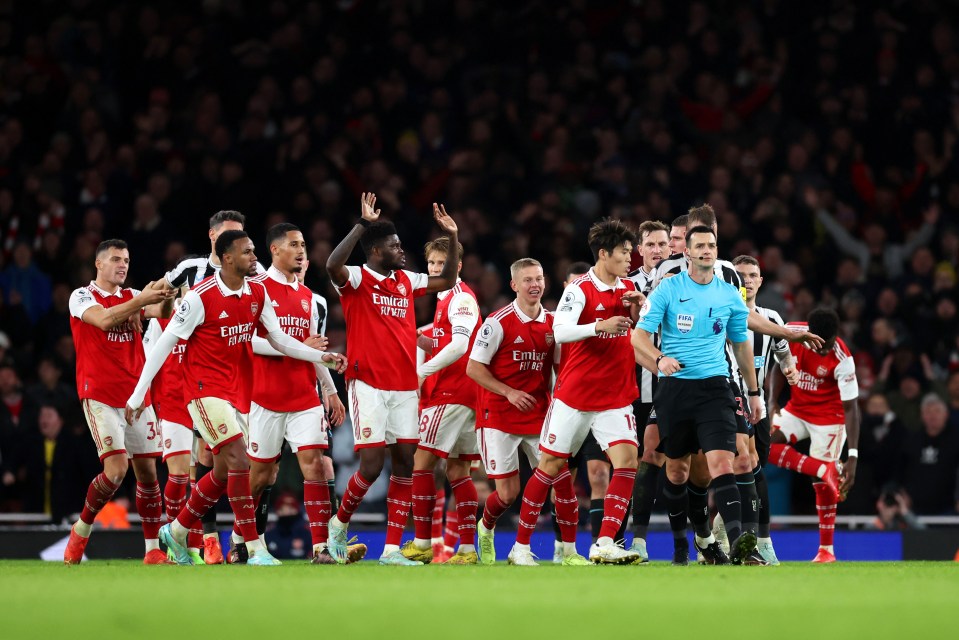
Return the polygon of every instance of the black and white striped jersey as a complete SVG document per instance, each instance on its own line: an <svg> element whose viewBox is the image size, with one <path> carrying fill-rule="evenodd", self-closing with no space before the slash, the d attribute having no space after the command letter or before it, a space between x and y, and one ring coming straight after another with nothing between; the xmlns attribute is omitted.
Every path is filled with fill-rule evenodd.
<svg viewBox="0 0 959 640"><path fill-rule="evenodd" d="M220 269L220 265L212 263L211 256L191 256L183 259L171 270L164 275L166 280L174 289L185 285L191 288L206 278L215 274ZM265 273L265 270L258 261L256 265L257 274Z"/></svg>
<svg viewBox="0 0 959 640"><path fill-rule="evenodd" d="M788 341L781 339L777 341L770 336L763 334L759 334L749 330L748 334L753 343L754 363L763 409L763 418L766 414L766 377L773 364L771 356L775 356L775 361L779 363L791 354ZM771 309L756 306L750 313L756 313L776 324L781 326L785 324L779 313ZM741 372L737 370L739 384L745 394L746 388Z"/></svg>
<svg viewBox="0 0 959 640"><path fill-rule="evenodd" d="M326 335L328 312L327 302L324 296L323 296L314 292L312 294L314 304L318 319L317 322L317 330L320 335Z"/></svg>
<svg viewBox="0 0 959 640"><path fill-rule="evenodd" d="M656 388L658 376L638 365L636 366L637 383L639 390L639 401L643 403L652 403ZM655 269L648 273L641 267L628 274L627 278L633 282L637 290L647 296L652 292ZM660 345L660 337L658 332L650 338L658 349Z"/></svg>

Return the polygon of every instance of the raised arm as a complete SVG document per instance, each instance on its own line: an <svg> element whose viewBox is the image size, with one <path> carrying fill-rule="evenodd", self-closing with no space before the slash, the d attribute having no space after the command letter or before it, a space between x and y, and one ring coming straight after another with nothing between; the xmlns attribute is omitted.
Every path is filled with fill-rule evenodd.
<svg viewBox="0 0 959 640"><path fill-rule="evenodd" d="M426 292L433 293L450 289L456 284L458 269L457 260L447 259L439 276L429 276ZM433 203L434 218L439 226L450 237L450 247L455 248L458 243L458 229L454 220L446 211L444 206Z"/></svg>
<svg viewBox="0 0 959 640"><path fill-rule="evenodd" d="M379 209L375 209L376 196L372 193L363 193L361 199L361 218L347 235L333 250L327 260L326 267L333 284L339 287L344 285L350 277L346 267L346 263L364 232L367 225L378 220L381 212Z"/></svg>

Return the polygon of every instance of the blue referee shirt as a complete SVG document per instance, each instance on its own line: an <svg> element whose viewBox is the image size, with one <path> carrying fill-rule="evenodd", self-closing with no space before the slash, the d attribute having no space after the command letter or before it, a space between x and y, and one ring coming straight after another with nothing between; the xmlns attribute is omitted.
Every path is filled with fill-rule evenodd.
<svg viewBox="0 0 959 640"><path fill-rule="evenodd" d="M664 280L651 294L642 308L637 326L651 334L661 328L661 349L664 354L679 361L685 367L670 377L686 379L703 379L718 376L727 376L729 371L725 355L726 336L735 344L748 340L747 325L748 309L738 289L714 276L709 284L701 285L692 280L687 271Z"/></svg>

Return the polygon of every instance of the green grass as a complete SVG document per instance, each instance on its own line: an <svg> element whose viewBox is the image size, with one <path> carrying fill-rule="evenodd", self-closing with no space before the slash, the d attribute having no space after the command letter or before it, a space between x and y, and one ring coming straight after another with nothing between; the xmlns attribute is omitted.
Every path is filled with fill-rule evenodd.
<svg viewBox="0 0 959 640"><path fill-rule="evenodd" d="M955 610L959 599L959 563L841 563L830 566L790 563L777 567L672 567L664 563L638 567L559 567L546 564L538 568L495 567L380 567L368 562L352 566L315 567L301 562L276 568L232 567L145 567L133 561L94 561L75 567L37 561L0 561L0 635L4 638L155 638L174 639L299 638L381 638L385 640L465 637L504 638L654 638L746 638L833 638L954 637Z"/></svg>

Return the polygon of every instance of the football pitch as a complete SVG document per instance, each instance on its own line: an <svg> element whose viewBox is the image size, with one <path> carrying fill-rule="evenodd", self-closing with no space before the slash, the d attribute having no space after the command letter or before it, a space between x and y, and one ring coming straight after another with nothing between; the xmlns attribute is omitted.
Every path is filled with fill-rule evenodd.
<svg viewBox="0 0 959 640"><path fill-rule="evenodd" d="M291 561L281 567L146 567L134 561L91 561L75 568L41 561L0 561L0 634L4 638L267 638L302 637L399 639L440 637L527 638L677 637L686 638L848 638L955 637L955 608L959 602L959 563L910 562L892 563L841 563L829 566L785 562L781 567L672 567L663 562L637 567L560 567L545 563L537 568L517 568L500 563L492 567L380 567L368 561L351 566L317 566Z"/></svg>

